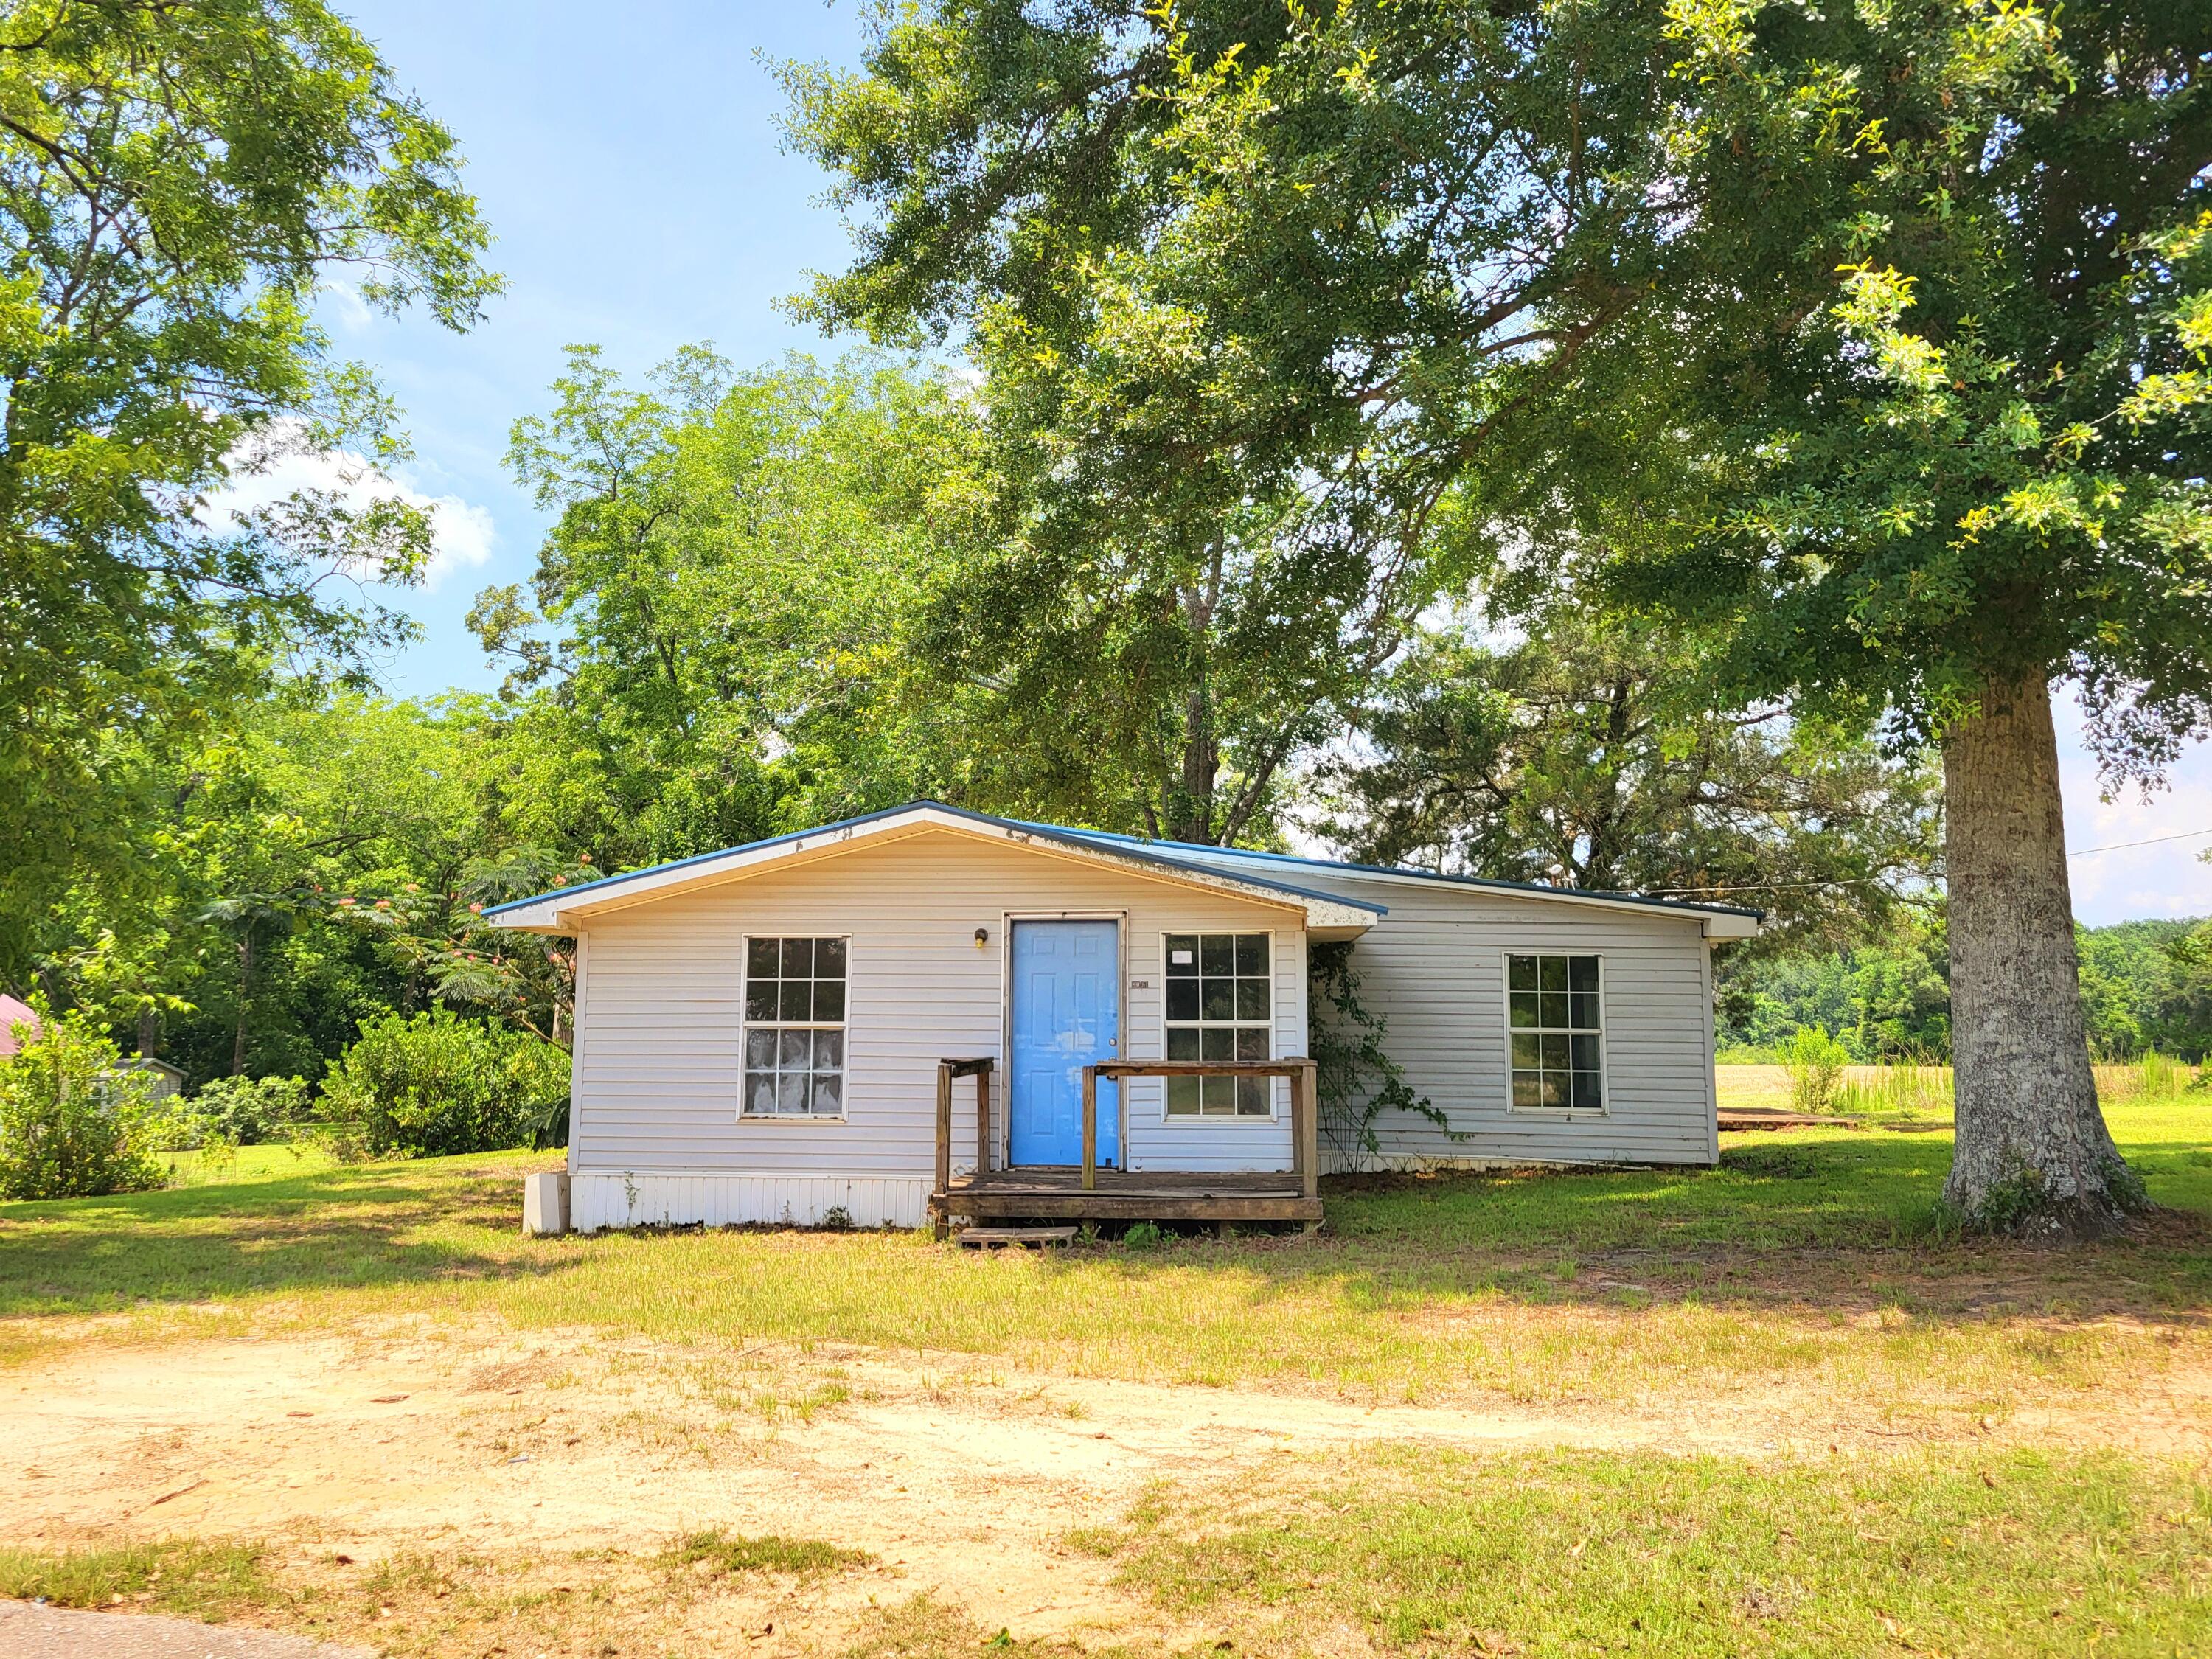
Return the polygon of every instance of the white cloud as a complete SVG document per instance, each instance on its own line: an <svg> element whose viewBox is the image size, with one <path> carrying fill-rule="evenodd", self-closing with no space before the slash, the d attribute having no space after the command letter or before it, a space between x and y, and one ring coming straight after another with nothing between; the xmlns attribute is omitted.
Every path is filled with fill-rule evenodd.
<svg viewBox="0 0 2212 1659"><path fill-rule="evenodd" d="M377 469L366 459L351 452L294 448L280 451L249 471L240 456L229 488L210 498L203 518L210 525L227 525L231 513L246 513L283 500L298 491L325 491L356 507L380 500L398 500L429 514L433 528L433 550L421 586L434 592L454 570L480 568L490 560L497 535L489 510L452 495L432 496Z"/></svg>

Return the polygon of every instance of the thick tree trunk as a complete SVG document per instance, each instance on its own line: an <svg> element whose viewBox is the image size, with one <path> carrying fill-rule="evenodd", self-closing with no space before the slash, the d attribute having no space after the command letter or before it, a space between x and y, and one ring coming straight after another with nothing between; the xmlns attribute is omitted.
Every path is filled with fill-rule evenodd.
<svg viewBox="0 0 2212 1659"><path fill-rule="evenodd" d="M1978 714L1952 729L1944 744L1949 944L1955 1069L1956 1150L1945 1199L1980 1227L2047 1240L2107 1234L2143 1202L2141 1183L2121 1159L2102 1120L2089 1061L2081 1005L2055 739L2048 686L2039 676L1986 687Z"/></svg>

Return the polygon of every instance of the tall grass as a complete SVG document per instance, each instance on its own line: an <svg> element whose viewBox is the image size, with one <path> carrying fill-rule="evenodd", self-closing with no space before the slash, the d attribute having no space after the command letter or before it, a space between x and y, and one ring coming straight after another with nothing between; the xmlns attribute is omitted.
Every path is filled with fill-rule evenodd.
<svg viewBox="0 0 2212 1659"><path fill-rule="evenodd" d="M1834 1109L1840 1115L1859 1118L1905 1121L1940 1119L1949 1115L1953 1102L1954 1075L1952 1066L1931 1062L1850 1067L1834 1097Z"/></svg>

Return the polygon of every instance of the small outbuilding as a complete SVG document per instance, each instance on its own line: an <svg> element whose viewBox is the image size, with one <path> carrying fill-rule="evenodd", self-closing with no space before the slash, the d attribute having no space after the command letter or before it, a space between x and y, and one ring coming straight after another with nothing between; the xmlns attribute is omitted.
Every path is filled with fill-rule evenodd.
<svg viewBox="0 0 2212 1659"><path fill-rule="evenodd" d="M30 1036L36 1037L43 1029L36 1011L17 998L0 993L0 1060L10 1058L19 1051L20 1045L16 1033L18 1027L27 1027Z"/></svg>
<svg viewBox="0 0 2212 1659"><path fill-rule="evenodd" d="M1008 820L922 801L800 833L571 887L487 911L495 925L576 939L568 1222L581 1231L643 1224L783 1222L917 1227L951 1217L1318 1221L1323 1167L1717 1160L1710 945L1756 933L1758 912L1130 838ZM1383 1046L1408 1086L1445 1119L1399 1111L1375 1123L1373 1153L1320 1134L1309 1022L1309 961L1316 946L1348 944L1362 1006L1384 1022Z"/></svg>

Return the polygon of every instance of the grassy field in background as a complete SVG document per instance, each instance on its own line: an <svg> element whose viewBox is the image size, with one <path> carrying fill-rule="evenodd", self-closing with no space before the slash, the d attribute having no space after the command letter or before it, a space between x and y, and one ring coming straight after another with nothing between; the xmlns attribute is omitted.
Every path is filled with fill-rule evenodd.
<svg viewBox="0 0 2212 1659"><path fill-rule="evenodd" d="M1915 1399L2003 1404L2028 1388L2089 1388L2102 1375L2142 1376L2203 1340L2212 1279L2201 1223L2212 1216L2212 1097L2191 1095L2113 1109L2113 1129L2160 1203L2197 1219L2095 1252L2046 1254L1935 1241L1928 1225L1950 1152L1947 1133L1844 1129L1730 1136L1719 1170L1601 1170L1346 1182L1329 1195L1330 1230L1322 1237L1185 1240L1146 1252L1100 1243L1050 1255L971 1255L907 1234L722 1231L533 1239L519 1236L519 1176L560 1156L524 1153L303 1170L114 1198L0 1206L0 1355L28 1356L65 1331L70 1315L123 1315L114 1334L135 1339L220 1328L308 1329L391 1314L592 1329L672 1340L833 1341L985 1355L1043 1370L1176 1382L1276 1381L1413 1399L1494 1392L1523 1399L1624 1398L1644 1388L1759 1377Z"/></svg>

